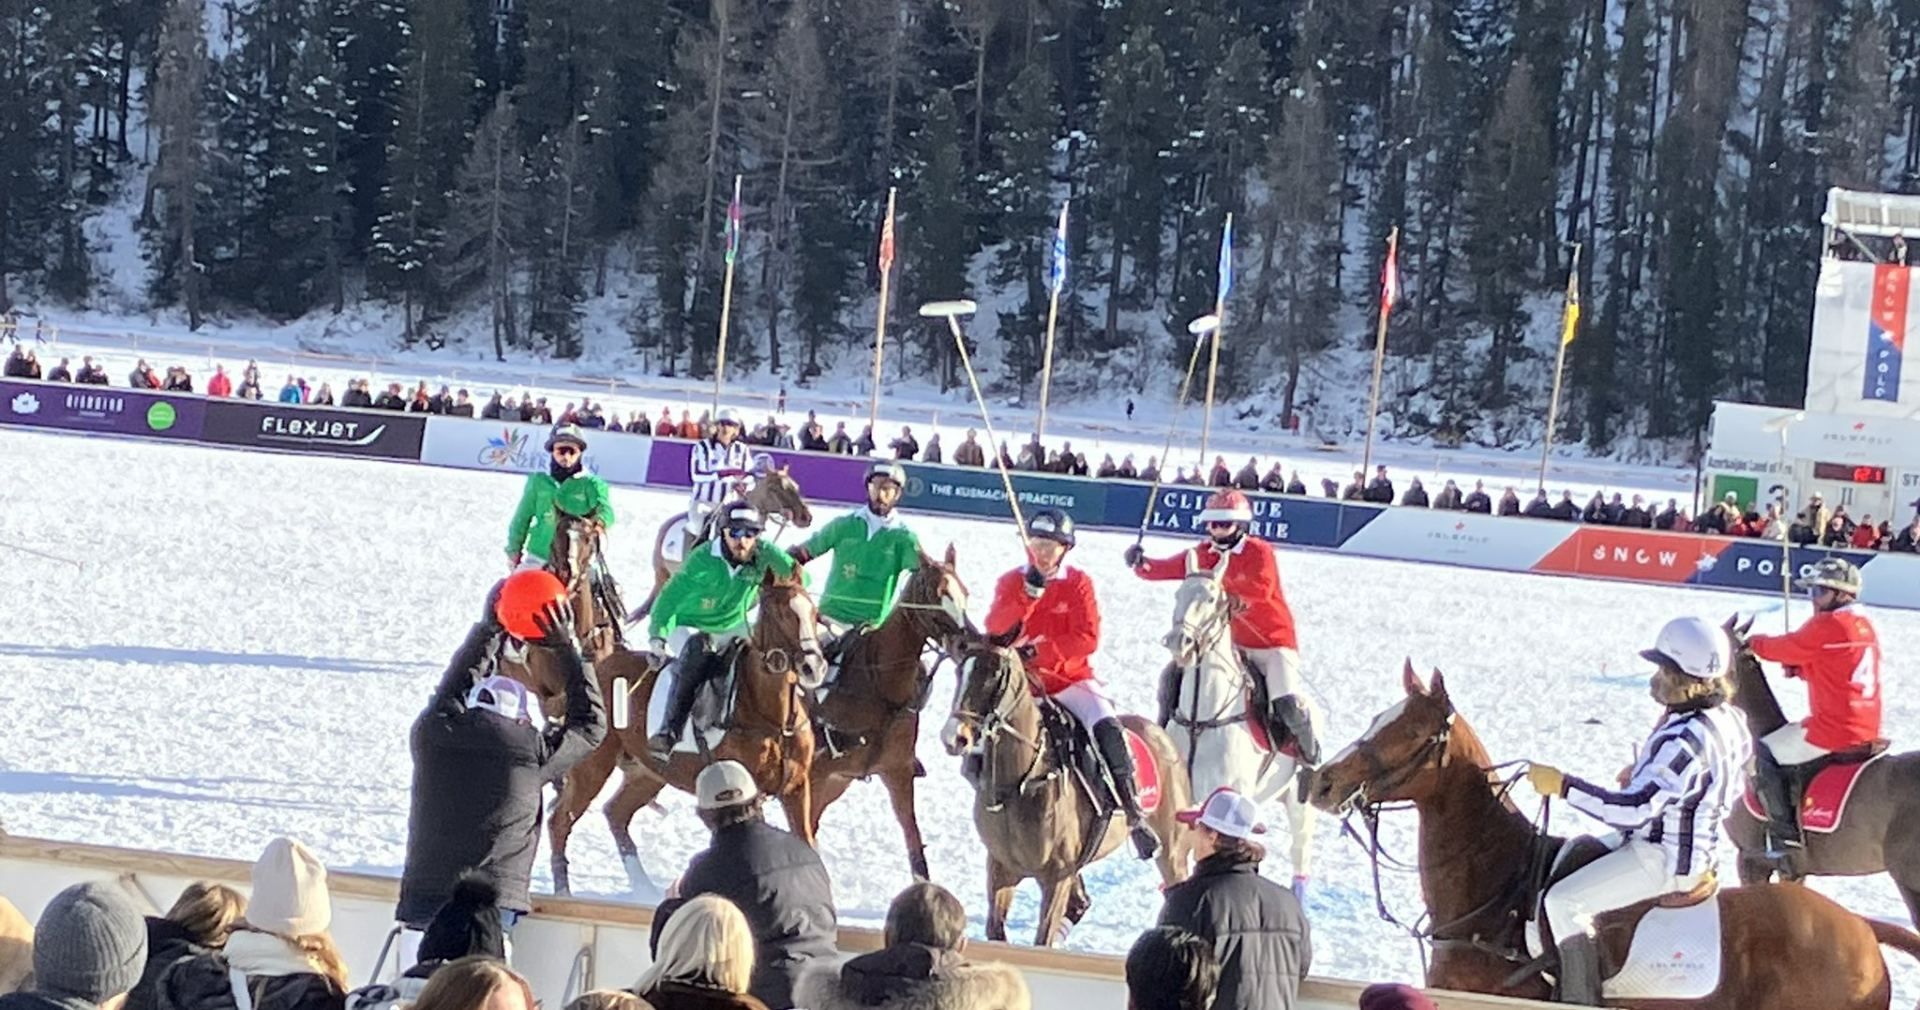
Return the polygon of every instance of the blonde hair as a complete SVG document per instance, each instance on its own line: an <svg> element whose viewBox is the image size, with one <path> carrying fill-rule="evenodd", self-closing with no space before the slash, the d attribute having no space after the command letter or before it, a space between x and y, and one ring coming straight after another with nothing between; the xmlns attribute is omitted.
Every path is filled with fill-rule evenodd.
<svg viewBox="0 0 1920 1010"><path fill-rule="evenodd" d="M1725 703L1733 697L1735 687L1733 681L1725 675L1709 678L1694 677L1666 664L1662 664L1655 680L1653 694L1660 703L1670 708L1681 706L1702 705L1710 706Z"/></svg>
<svg viewBox="0 0 1920 1010"><path fill-rule="evenodd" d="M521 993L523 1010L533 1010L535 1003L530 986L526 979L499 960L485 955L471 955L450 962L434 972L415 1000L410 1005L409 1010L482 1010L495 992L511 987Z"/></svg>
<svg viewBox="0 0 1920 1010"><path fill-rule="evenodd" d="M289 946L304 957L315 973L327 978L343 993L348 989L349 970L344 958L329 933L323 932L290 937L282 934L260 929L242 919L233 926L233 932L244 931L272 936Z"/></svg>
<svg viewBox="0 0 1920 1010"><path fill-rule="evenodd" d="M239 891L227 885L198 880L184 889L164 917L181 927L200 945L213 948L222 947L235 926L241 921L245 911L246 899Z"/></svg>
<svg viewBox="0 0 1920 1010"><path fill-rule="evenodd" d="M717 987L729 993L740 994L748 990L754 966L754 940L743 913L731 901L709 894L692 898L673 913L663 928L655 959L635 984L635 991L644 994L653 990L662 981L692 982Z"/></svg>
<svg viewBox="0 0 1920 1010"><path fill-rule="evenodd" d="M595 990L581 994L565 1006L564 1010L655 1010L650 1004L633 993L623 990Z"/></svg>

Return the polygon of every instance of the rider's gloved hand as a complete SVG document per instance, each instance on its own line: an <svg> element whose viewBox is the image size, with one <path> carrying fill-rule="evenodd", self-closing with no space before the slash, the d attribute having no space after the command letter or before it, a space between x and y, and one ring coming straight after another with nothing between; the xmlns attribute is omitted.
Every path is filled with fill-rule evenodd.
<svg viewBox="0 0 1920 1010"><path fill-rule="evenodd" d="M1138 568L1145 562L1145 553L1143 547L1137 543L1129 546L1124 552L1123 559L1126 565L1131 568Z"/></svg>
<svg viewBox="0 0 1920 1010"><path fill-rule="evenodd" d="M554 648L579 648L574 628L575 618L571 602L562 600L547 604L534 617L534 621L541 634L534 644Z"/></svg>
<svg viewBox="0 0 1920 1010"><path fill-rule="evenodd" d="M1541 796L1559 798L1565 795L1565 774L1552 766L1537 763L1528 765L1527 778L1534 791Z"/></svg>
<svg viewBox="0 0 1920 1010"><path fill-rule="evenodd" d="M1036 566L1030 565L1026 568L1023 578L1027 595L1031 598L1037 599L1043 595L1046 587L1046 578Z"/></svg>
<svg viewBox="0 0 1920 1010"><path fill-rule="evenodd" d="M812 559L812 555L803 544L790 549L788 553L793 562L797 565L803 565L807 563Z"/></svg>
<svg viewBox="0 0 1920 1010"><path fill-rule="evenodd" d="M648 651L657 656L666 657L668 650L668 644L666 639L657 637L651 639L648 644Z"/></svg>

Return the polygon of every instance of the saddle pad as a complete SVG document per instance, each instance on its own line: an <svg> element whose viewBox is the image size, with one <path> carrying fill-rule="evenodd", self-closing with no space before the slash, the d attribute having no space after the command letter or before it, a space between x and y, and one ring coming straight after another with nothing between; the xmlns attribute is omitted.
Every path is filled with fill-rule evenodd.
<svg viewBox="0 0 1920 1010"><path fill-rule="evenodd" d="M1602 985L1604 994L1609 999L1699 999L1711 995L1719 986L1721 971L1721 913L1719 900L1713 900L1681 909L1653 908L1641 919L1635 931L1625 965Z"/></svg>
<svg viewBox="0 0 1920 1010"><path fill-rule="evenodd" d="M681 564L684 560L686 544L685 538L686 518L684 513L670 520L661 541L660 553L662 561L669 566Z"/></svg>
<svg viewBox="0 0 1920 1010"><path fill-rule="evenodd" d="M1161 785L1158 768L1150 748L1143 738L1131 730L1126 730L1126 737L1130 750L1141 807L1144 812L1151 813L1157 810L1161 801Z"/></svg>
<svg viewBox="0 0 1920 1010"><path fill-rule="evenodd" d="M1802 830L1810 833L1829 834L1837 831L1843 822L1846 806L1860 774L1868 767L1884 756L1884 752L1863 762L1833 765L1821 770L1804 792L1801 809ZM1757 819L1764 820L1766 815L1755 791L1750 787L1744 794L1744 802L1748 812Z"/></svg>
<svg viewBox="0 0 1920 1010"><path fill-rule="evenodd" d="M707 700L714 691L718 678L703 689L701 700L696 703L694 717L690 719L689 731L683 734L675 748L676 752L699 753L698 739L704 737L708 750L716 748L725 734L720 730L705 728L701 716L711 712L713 704ZM646 733L649 738L661 730L669 700L670 677L664 675L655 678L651 695L648 700Z"/></svg>
<svg viewBox="0 0 1920 1010"><path fill-rule="evenodd" d="M1265 713L1260 710L1257 703L1249 692L1246 705L1246 725L1257 748L1262 754L1271 753L1273 749Z"/></svg>

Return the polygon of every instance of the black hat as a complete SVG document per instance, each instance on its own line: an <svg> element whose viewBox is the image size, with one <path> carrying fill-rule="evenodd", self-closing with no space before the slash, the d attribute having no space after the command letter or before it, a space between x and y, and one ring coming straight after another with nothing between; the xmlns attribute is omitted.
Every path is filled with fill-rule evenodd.
<svg viewBox="0 0 1920 1010"><path fill-rule="evenodd" d="M496 885L477 876L466 875L456 883L452 895L436 913L424 932L417 954L419 961L451 960L470 955L485 955L502 959L506 957L503 925L498 904L500 893Z"/></svg>

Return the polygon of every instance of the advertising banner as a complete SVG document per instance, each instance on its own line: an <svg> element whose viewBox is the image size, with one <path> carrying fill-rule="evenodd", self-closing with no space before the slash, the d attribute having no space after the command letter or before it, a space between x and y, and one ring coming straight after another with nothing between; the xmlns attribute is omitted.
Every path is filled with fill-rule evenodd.
<svg viewBox="0 0 1920 1010"><path fill-rule="evenodd" d="M1901 264L1879 263L1874 266L1872 299L1866 331L1866 356L1862 395L1863 399L1895 402L1899 399L1907 320L1911 269Z"/></svg>
<svg viewBox="0 0 1920 1010"><path fill-rule="evenodd" d="M1600 526L1573 527L1571 535L1533 566L1535 572L1586 576L1655 583L1684 584L1693 581L1698 573L1715 568L1721 555L1738 540L1651 531L1642 529Z"/></svg>
<svg viewBox="0 0 1920 1010"><path fill-rule="evenodd" d="M1782 548L1778 541L1738 538L1706 538L1723 546L1712 563L1700 569L1693 581L1698 585L1776 594L1782 590ZM1807 573L1819 561L1828 557L1840 557L1862 566L1878 556L1870 553L1817 548L1794 547L1788 561L1792 566L1792 577L1797 578Z"/></svg>
<svg viewBox="0 0 1920 1010"><path fill-rule="evenodd" d="M204 401L194 396L98 386L0 380L0 423L27 425L74 431L84 431L193 440L200 436L204 417Z"/></svg>
<svg viewBox="0 0 1920 1010"><path fill-rule="evenodd" d="M1313 547L1334 547L1372 522L1382 511L1381 507L1294 496L1249 494L1254 513L1253 534L1271 542ZM1161 488L1154 499L1148 530L1182 536L1200 536L1205 531L1198 517L1215 488L1181 485Z"/></svg>
<svg viewBox="0 0 1920 1010"><path fill-rule="evenodd" d="M433 416L427 418L419 460L432 465L520 474L546 469L549 457L544 446L551 429L543 425L486 420ZM652 440L645 436L615 432L586 432L589 445L584 465L611 483L632 486L646 485Z"/></svg>
<svg viewBox="0 0 1920 1010"><path fill-rule="evenodd" d="M1863 568L1863 590L1862 601L1868 605L1906 609L1920 609L1920 555L1906 554L1877 553L1868 560Z"/></svg>
<svg viewBox="0 0 1920 1010"><path fill-rule="evenodd" d="M1787 429L1787 443L1790 456L1819 462L1888 467L1920 465L1920 420L1893 418L1869 418L1819 414L1810 414Z"/></svg>
<svg viewBox="0 0 1920 1010"><path fill-rule="evenodd" d="M316 453L378 458L418 462L424 436L425 418L421 415L384 411L335 409L234 400L215 399L207 401L203 438L216 443L302 453Z"/></svg>
<svg viewBox="0 0 1920 1010"><path fill-rule="evenodd" d="M776 465L785 465L808 501L844 503L865 502L864 482L866 469L874 460L869 458L769 449L762 446L749 446L753 454L770 456ZM653 441L646 465L646 483L659 487L691 488L690 460L693 442L670 439Z"/></svg>
<svg viewBox="0 0 1920 1010"><path fill-rule="evenodd" d="M1526 571L1566 541L1576 528L1567 523L1474 513L1390 507L1339 546L1342 553L1509 571Z"/></svg>
<svg viewBox="0 0 1920 1010"><path fill-rule="evenodd" d="M1920 409L1920 371L1908 372L1902 365L1908 336L1920 328L1913 317L1920 304L1911 294L1913 266L1822 258L1815 293L1804 407L1809 413L1868 414L1879 416L1915 416Z"/></svg>
<svg viewBox="0 0 1920 1010"><path fill-rule="evenodd" d="M909 482L900 506L910 510L1002 517L1013 516L1000 475L995 469L907 464ZM1090 480L1016 473L1012 480L1024 515L1040 508L1060 508L1080 523L1101 524L1106 518L1105 484Z"/></svg>

